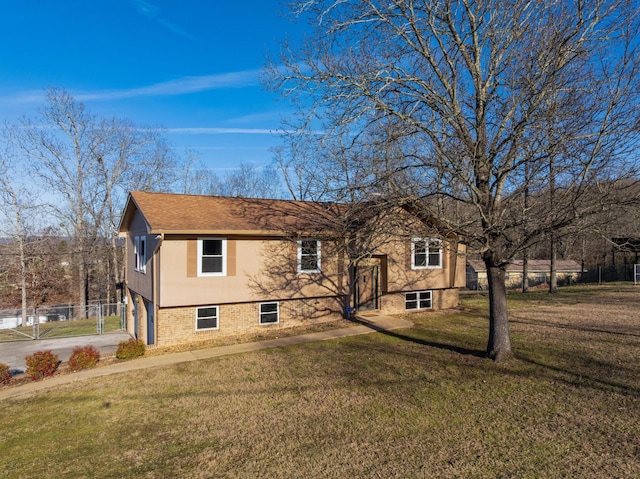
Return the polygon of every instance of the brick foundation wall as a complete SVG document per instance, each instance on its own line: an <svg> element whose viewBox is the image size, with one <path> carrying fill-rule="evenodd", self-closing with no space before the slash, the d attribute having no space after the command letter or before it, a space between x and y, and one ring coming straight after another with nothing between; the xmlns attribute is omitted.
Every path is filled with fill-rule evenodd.
<svg viewBox="0 0 640 479"><path fill-rule="evenodd" d="M218 307L218 330L196 330L196 307L160 308L158 312L156 346L163 346L190 343L235 336L240 334L255 333L276 329L284 329L321 323L336 320L342 318L340 298L314 298L310 299L290 300L279 301L279 324L259 324L259 302L213 305Z"/></svg>

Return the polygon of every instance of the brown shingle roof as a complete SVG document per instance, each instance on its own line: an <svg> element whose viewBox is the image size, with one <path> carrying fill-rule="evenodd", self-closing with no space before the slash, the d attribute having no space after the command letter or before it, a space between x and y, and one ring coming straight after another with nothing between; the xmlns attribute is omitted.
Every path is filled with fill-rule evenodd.
<svg viewBox="0 0 640 479"><path fill-rule="evenodd" d="M120 232L126 229L133 207L138 209L146 221L152 233L251 233L263 233L278 234L296 232L319 232L339 228L341 215L344 205L328 203L262 199L254 199L144 192L130 192L130 194L120 227Z"/></svg>

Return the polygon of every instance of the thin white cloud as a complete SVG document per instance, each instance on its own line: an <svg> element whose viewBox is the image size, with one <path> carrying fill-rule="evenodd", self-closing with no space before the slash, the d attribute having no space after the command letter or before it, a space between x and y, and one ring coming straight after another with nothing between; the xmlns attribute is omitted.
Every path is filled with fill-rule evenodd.
<svg viewBox="0 0 640 479"><path fill-rule="evenodd" d="M257 134L261 135L278 133L278 131L274 129L244 128L202 127L204 128L196 127L192 127L190 128L168 128L163 130L166 132L176 134L204 134L208 135L225 134Z"/></svg>
<svg viewBox="0 0 640 479"><path fill-rule="evenodd" d="M142 0L133 0L131 2L138 12L139 13L150 18L156 18L159 13L160 8Z"/></svg>
<svg viewBox="0 0 640 479"><path fill-rule="evenodd" d="M191 40L197 40L195 37L178 26L173 23L168 21L160 16L160 8L143 0L131 0L132 4L138 13L150 19L155 21L166 28L170 31L176 34Z"/></svg>
<svg viewBox="0 0 640 479"><path fill-rule="evenodd" d="M234 72L194 77L189 77L157 83L151 85L123 90L110 90L82 93L78 93L74 96L80 101L105 100L139 97L162 96L174 96L201 92L224 88L240 88L258 85L258 70L248 70L246 71Z"/></svg>
<svg viewBox="0 0 640 479"><path fill-rule="evenodd" d="M183 78L161 82L145 86L121 90L101 90L90 92L72 91L71 93L77 101L95 101L114 100L126 98L161 96L176 96L226 88L239 88L250 87L259 85L259 69ZM27 90L13 95L0 97L0 105L12 105L42 103L45 95L43 90Z"/></svg>

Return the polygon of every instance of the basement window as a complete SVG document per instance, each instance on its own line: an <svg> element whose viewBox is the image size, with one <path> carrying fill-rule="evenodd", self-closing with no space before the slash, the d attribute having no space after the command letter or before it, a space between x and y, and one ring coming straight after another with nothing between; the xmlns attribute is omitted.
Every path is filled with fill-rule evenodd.
<svg viewBox="0 0 640 479"><path fill-rule="evenodd" d="M218 306L208 306L206 307L202 307L196 308L196 330L214 330L218 329Z"/></svg>
<svg viewBox="0 0 640 479"><path fill-rule="evenodd" d="M405 306L406 310L411 310L432 309L432 291L417 291L413 292L405 293Z"/></svg>
<svg viewBox="0 0 640 479"><path fill-rule="evenodd" d="M259 307L260 307L259 316L259 323L262 325L279 323L279 302L270 302L268 303L261 303Z"/></svg>

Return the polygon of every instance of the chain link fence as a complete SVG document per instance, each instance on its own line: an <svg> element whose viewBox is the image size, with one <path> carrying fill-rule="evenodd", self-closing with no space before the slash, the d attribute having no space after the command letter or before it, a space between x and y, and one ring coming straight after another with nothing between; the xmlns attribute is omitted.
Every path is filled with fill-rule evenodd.
<svg viewBox="0 0 640 479"><path fill-rule="evenodd" d="M17 309L0 309L0 342L39 339L44 339L101 334L126 330L125 315L126 309L124 303L113 303L99 304L84 306L71 305L43 306L37 308Z"/></svg>

